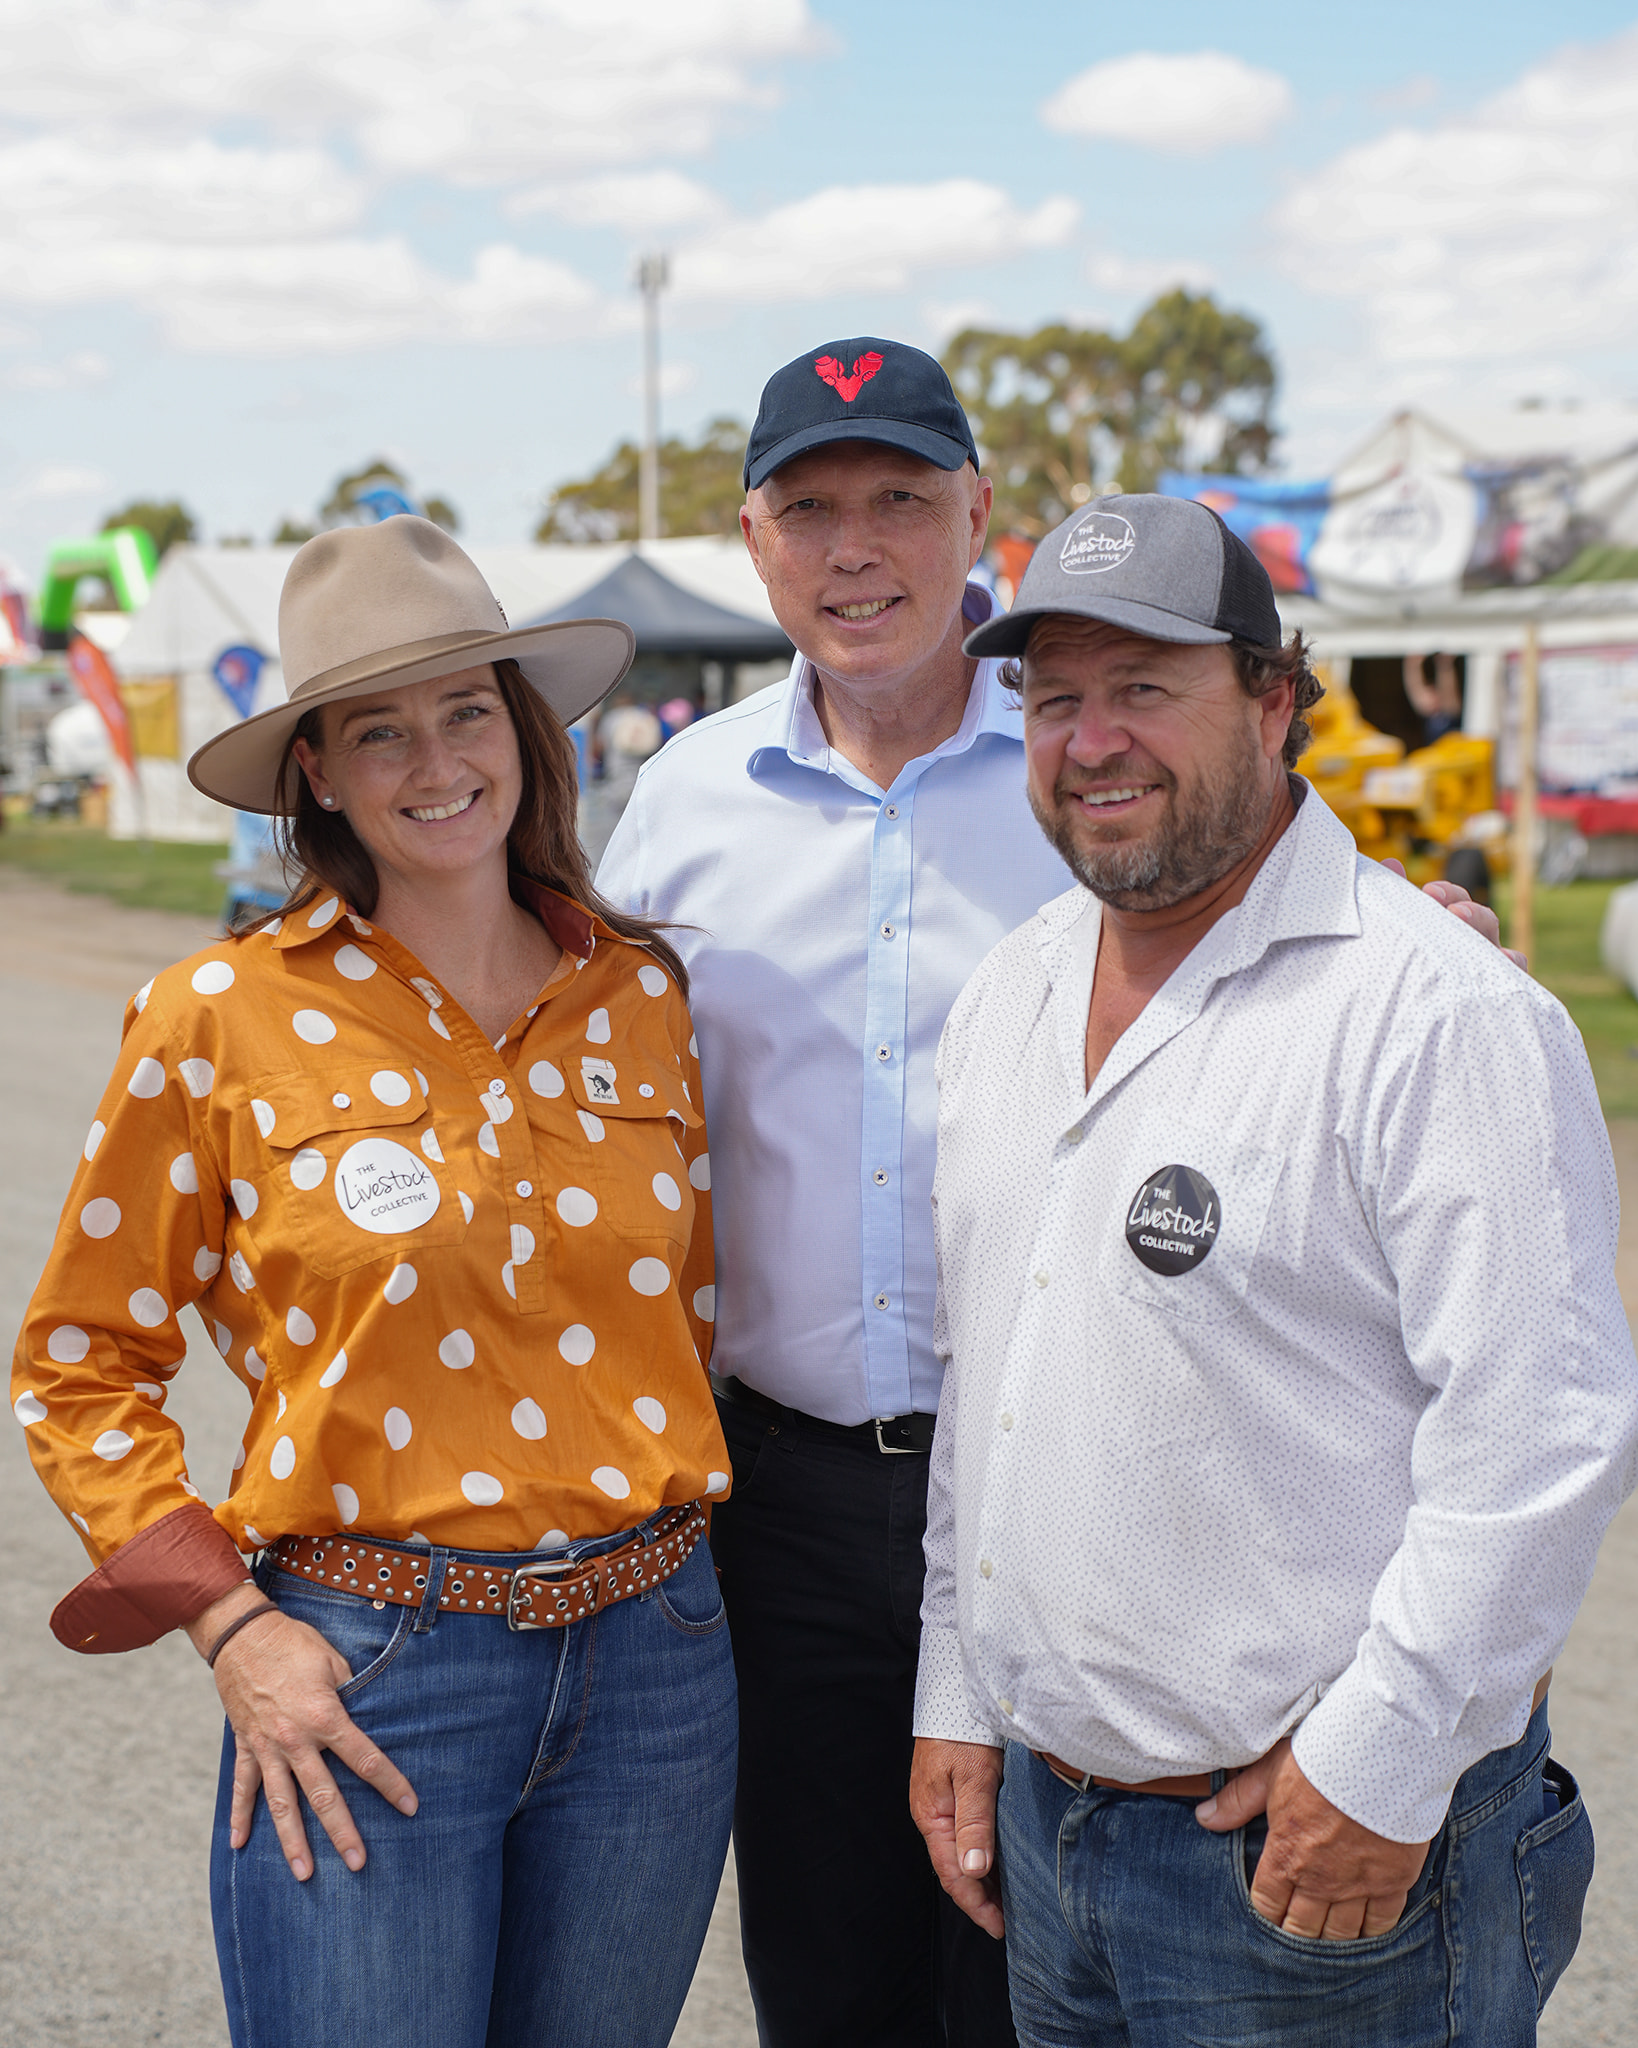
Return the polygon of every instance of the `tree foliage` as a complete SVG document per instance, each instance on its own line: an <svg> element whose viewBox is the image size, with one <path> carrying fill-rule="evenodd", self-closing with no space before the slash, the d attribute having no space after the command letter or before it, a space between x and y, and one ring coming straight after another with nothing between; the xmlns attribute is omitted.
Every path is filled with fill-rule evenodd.
<svg viewBox="0 0 1638 2048"><path fill-rule="evenodd" d="M726 414L710 421L695 443L676 436L661 443L659 451L660 532L671 535L735 533L744 496L742 477L748 429ZM592 476L558 486L548 499L534 537L537 541L581 543L635 539L638 532L640 451L636 442L624 441Z"/></svg>
<svg viewBox="0 0 1638 2048"><path fill-rule="evenodd" d="M179 500L155 501L139 499L105 517L101 529L105 532L122 527L134 527L147 531L152 539L158 556L163 557L171 545L181 542L190 542L196 538L197 528L195 518Z"/></svg>
<svg viewBox="0 0 1638 2048"><path fill-rule="evenodd" d="M1154 300L1123 337L1055 322L1028 336L972 327L955 336L942 359L972 420L983 460L996 485L995 529L1039 537L1099 490L1152 491L1162 470L1177 467L1247 475L1266 468L1276 433L1271 419L1277 371L1259 322L1249 316L1222 309L1211 295L1176 289Z"/></svg>
<svg viewBox="0 0 1638 2048"><path fill-rule="evenodd" d="M363 501L370 491L384 487L395 491L413 503L417 500L406 475L387 459L379 457L336 480L329 497L320 508L320 519L327 525L367 523L376 515ZM434 494L420 501L426 517L452 534L459 530L461 520L452 505L442 497Z"/></svg>

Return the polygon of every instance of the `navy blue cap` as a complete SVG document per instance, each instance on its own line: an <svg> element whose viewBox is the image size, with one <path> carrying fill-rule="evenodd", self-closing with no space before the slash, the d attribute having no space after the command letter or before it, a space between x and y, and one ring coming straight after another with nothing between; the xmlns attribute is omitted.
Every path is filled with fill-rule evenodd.
<svg viewBox="0 0 1638 2048"><path fill-rule="evenodd" d="M807 450L838 440L866 440L893 446L944 469L955 470L970 461L977 470L978 456L969 422L945 371L934 358L908 345L868 336L832 342L802 355L775 373L765 386L747 448L744 477L746 491L757 488L775 469Z"/></svg>

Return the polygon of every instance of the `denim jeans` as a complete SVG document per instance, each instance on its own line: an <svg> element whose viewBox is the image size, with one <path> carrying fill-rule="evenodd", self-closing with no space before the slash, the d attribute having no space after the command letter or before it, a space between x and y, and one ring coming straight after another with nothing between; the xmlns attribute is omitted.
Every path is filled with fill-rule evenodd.
<svg viewBox="0 0 1638 2048"><path fill-rule="evenodd" d="M363 1871L349 1873L310 1812L304 1814L316 1869L304 1885L291 1878L262 1797L247 1846L235 1853L226 1839L235 1745L230 1730L224 1746L212 1857L212 1912L233 2048L665 2048L688 1991L724 1865L732 1812L738 1722L730 1644L709 1545L705 1541L663 1587L560 1630L511 1633L503 1618L385 1605L297 1580L264 1563L258 1581L285 1611L317 1627L352 1666L342 1703L416 1788L420 1811L407 1819L332 1757L327 1759L367 1846ZM570 1546L577 1557L619 1547L616 1537Z"/></svg>
<svg viewBox="0 0 1638 2048"><path fill-rule="evenodd" d="M1267 1823L1222 1836L1199 1827L1189 1800L1097 1790L1077 1794L1023 1747L1009 1746L1000 1812L1000 1851L1015 2022L1029 2048L1383 2048L1529 2048L1541 2008L1575 1950L1593 1860L1592 1829L1573 1778L1550 1758L1545 1701L1517 1745L1484 1758L1459 1780L1445 1821L1396 1928L1373 1939L1328 1943L1283 1932L1255 1912L1248 1893Z"/></svg>

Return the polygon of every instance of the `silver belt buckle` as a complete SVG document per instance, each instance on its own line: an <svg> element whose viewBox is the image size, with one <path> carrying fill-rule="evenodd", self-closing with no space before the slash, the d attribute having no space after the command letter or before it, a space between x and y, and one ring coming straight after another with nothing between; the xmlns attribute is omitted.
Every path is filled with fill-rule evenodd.
<svg viewBox="0 0 1638 2048"><path fill-rule="evenodd" d="M518 1618L516 1607L518 1590L524 1579L550 1581L581 1570L585 1560L564 1559L514 1568L508 1594L506 1617L508 1629L513 1632L526 1632L548 1626L543 1622ZM587 1609L588 1614L596 1611L597 1592L595 1581L591 1590L591 1602ZM570 1618L566 1615L561 1618L566 1625Z"/></svg>
<svg viewBox="0 0 1638 2048"><path fill-rule="evenodd" d="M901 1419L896 1417L873 1417L873 1424L879 1451L883 1455L919 1455L913 1446L899 1446L887 1444L882 1435L884 1424Z"/></svg>

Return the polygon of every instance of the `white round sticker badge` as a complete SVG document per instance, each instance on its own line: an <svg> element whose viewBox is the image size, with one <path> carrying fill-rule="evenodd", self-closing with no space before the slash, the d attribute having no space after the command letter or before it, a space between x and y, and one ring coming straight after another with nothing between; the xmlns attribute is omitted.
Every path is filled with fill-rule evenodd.
<svg viewBox="0 0 1638 2048"><path fill-rule="evenodd" d="M389 1139L369 1138L350 1146L335 1167L334 1182L337 1204L350 1222L367 1231L381 1235L404 1233L424 1225L437 1212L441 1197L437 1179L426 1160Z"/></svg>

